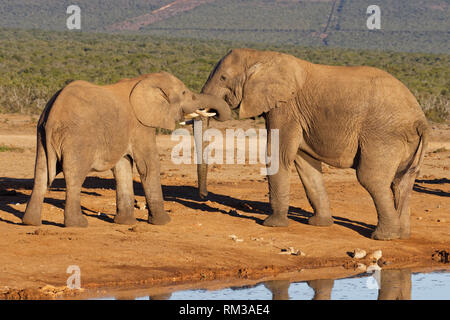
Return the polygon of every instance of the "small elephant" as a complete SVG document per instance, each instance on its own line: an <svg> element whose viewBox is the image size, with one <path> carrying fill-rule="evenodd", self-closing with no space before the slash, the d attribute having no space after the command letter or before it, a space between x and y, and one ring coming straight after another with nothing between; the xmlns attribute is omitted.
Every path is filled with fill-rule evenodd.
<svg viewBox="0 0 450 320"><path fill-rule="evenodd" d="M160 225L168 223L171 219L164 209L161 185L159 156L156 144L156 127L173 130L177 121L181 120L184 114L191 114L203 108L217 112L216 119L221 121L230 119L232 113L224 101L209 95L192 93L178 78L165 72L143 75L134 79L125 79L111 85L99 86L83 81L74 81L53 96L47 105L40 118L37 129L37 151L33 191L22 220L25 225L41 225L41 207L47 189L59 172L63 171L67 186L64 219L65 227L86 227L88 223L81 211L80 200L81 187L88 173L92 171L100 172L112 169L116 181L117 203L117 213L113 222L121 224L135 224L132 171L134 161L140 176L149 210L149 223Z"/></svg>
<svg viewBox="0 0 450 320"><path fill-rule="evenodd" d="M291 166L294 165L305 188L307 197L314 211L314 216L309 219L309 224L317 226L330 226L333 222L329 202L322 176L322 162L338 168L354 168L361 185L368 191L374 202L378 215L378 225L372 235L374 239L386 240L410 237L410 220L409 201L414 182L422 165L429 134L429 126L419 103L407 88L390 74L372 67L354 67L330 66L314 64L284 53L246 49L234 49L221 59L211 73L201 92L226 100L232 110L239 107L240 118L249 118L263 115L266 122L268 141L267 150L271 150L271 129L278 130L279 146L275 148L279 153L279 171L268 177L272 213L264 222L265 226L280 227L288 225L288 216ZM199 185L204 185L205 181L199 181ZM206 173L201 177L206 181Z"/></svg>

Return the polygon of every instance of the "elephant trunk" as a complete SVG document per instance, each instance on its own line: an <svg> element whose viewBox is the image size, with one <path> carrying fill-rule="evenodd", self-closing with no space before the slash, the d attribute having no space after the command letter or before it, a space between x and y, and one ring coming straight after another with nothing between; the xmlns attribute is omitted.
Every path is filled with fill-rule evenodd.
<svg viewBox="0 0 450 320"><path fill-rule="evenodd" d="M198 104L199 108L204 108L211 112L215 112L218 114L214 117L216 120L223 121L229 120L232 118L231 114L232 114L230 109L227 103L223 100L214 96L206 94L200 94L196 96L196 104Z"/></svg>
<svg viewBox="0 0 450 320"><path fill-rule="evenodd" d="M197 165L198 188L199 192L199 198L204 199L208 196L207 183L208 165L204 159L205 147L206 147L202 140L203 140L203 131L207 130L209 126L209 118L201 117L201 120L194 122L194 134L196 146L198 151L197 158L202 160ZM196 96L196 102L200 108L204 108L211 112L216 112L217 114L214 118L220 121L231 120L231 111L227 103L223 100L214 96L205 94L200 94Z"/></svg>

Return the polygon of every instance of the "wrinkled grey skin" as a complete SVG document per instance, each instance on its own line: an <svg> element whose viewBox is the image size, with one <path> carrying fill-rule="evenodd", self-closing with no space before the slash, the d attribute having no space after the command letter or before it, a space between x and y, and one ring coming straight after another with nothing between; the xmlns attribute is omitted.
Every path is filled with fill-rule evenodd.
<svg viewBox="0 0 450 320"><path fill-rule="evenodd" d="M230 110L224 101L208 95L192 93L178 78L163 72L145 75L134 79L125 79L113 85L99 86L82 81L75 81L56 94L49 102L38 123L37 138L37 150L34 187L22 222L27 225L40 225L42 203L47 189L57 174L62 171L66 181L66 199L64 221L65 227L87 227L87 219L82 215L80 203L81 188L87 174L92 171L104 171L112 169L116 181L117 201L117 212L114 222L121 224L135 224L132 171L134 162L140 175L149 211L149 223L160 225L168 223L171 219L164 209L163 198L160 180L160 164L156 141L155 127L174 129L176 122L181 120L184 114L189 114L198 109L204 108L216 111L218 120L226 120L230 118Z"/></svg>
<svg viewBox="0 0 450 320"><path fill-rule="evenodd" d="M290 190L290 168L294 165L303 184L309 201L314 211L314 216L309 219L309 224L317 226L330 226L333 222L329 202L322 176L322 162L335 167L356 169L358 181L372 196L378 215L378 224L372 235L374 239L386 240L410 237L410 218L409 203L411 191L423 160L429 131L427 121L416 99L402 83L384 71L369 67L344 67L317 65L283 53L246 49L234 49L223 58L211 73L201 92L226 100L231 109L239 108L240 119L263 115L266 121L266 128L279 130L279 172L268 177L272 213L264 222L265 226L279 227L287 226ZM271 134L269 129L267 151L270 147Z"/></svg>

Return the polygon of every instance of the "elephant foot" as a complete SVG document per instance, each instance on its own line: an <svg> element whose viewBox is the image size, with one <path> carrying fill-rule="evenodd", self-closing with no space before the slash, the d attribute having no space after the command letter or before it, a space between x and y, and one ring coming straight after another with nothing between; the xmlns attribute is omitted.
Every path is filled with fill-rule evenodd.
<svg viewBox="0 0 450 320"><path fill-rule="evenodd" d="M170 222L171 220L170 216L165 212L160 212L160 213L152 215L149 215L148 221L150 224L157 225L164 225Z"/></svg>
<svg viewBox="0 0 450 320"><path fill-rule="evenodd" d="M208 191L200 191L199 194L199 198L202 200L207 200L208 195Z"/></svg>
<svg viewBox="0 0 450 320"><path fill-rule="evenodd" d="M270 216L264 220L263 225L269 227L288 227L289 223L289 219L286 217L281 216L277 215L272 215Z"/></svg>
<svg viewBox="0 0 450 320"><path fill-rule="evenodd" d="M324 217L316 215L309 218L308 223L310 225L317 226L321 226L325 227L333 225L334 221L333 221L332 217Z"/></svg>
<svg viewBox="0 0 450 320"><path fill-rule="evenodd" d="M65 218L64 223L65 227L72 228L85 228L88 226L88 222L86 218L82 214L78 214L78 215Z"/></svg>
<svg viewBox="0 0 450 320"><path fill-rule="evenodd" d="M400 238L400 232L388 231L381 230L377 227L375 231L372 233L371 238L375 240L386 240L384 241L398 239Z"/></svg>
<svg viewBox="0 0 450 320"><path fill-rule="evenodd" d="M127 225L133 225L137 223L137 221L134 216L135 215L125 215L117 214L114 219L114 223L118 224Z"/></svg>
<svg viewBox="0 0 450 320"><path fill-rule="evenodd" d="M401 228L400 235L400 239L401 239L405 240L410 239L410 230L402 230Z"/></svg>
<svg viewBox="0 0 450 320"><path fill-rule="evenodd" d="M22 219L22 223L25 225L34 226L40 226L41 224L41 219L38 215L34 215L27 212L26 212Z"/></svg>

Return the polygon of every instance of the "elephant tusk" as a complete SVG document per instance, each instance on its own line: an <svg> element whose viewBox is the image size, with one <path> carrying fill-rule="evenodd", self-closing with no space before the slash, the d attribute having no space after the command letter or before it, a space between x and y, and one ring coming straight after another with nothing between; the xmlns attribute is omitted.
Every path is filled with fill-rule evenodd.
<svg viewBox="0 0 450 320"><path fill-rule="evenodd" d="M178 123L183 126L193 124L194 121L192 120L187 120L189 121L185 121Z"/></svg>
<svg viewBox="0 0 450 320"><path fill-rule="evenodd" d="M196 113L200 115L200 116L207 117L212 117L216 115L216 113L209 113L205 110L204 109L200 110L201 109L197 110L196 109Z"/></svg>
<svg viewBox="0 0 450 320"><path fill-rule="evenodd" d="M212 117L216 115L216 113L209 113L204 109L201 109L197 110L193 113L191 113L185 116L186 120L187 119L189 120L187 121L180 122L180 125L184 125L191 124L193 123L193 119L197 118L200 116L208 118L208 117Z"/></svg>
<svg viewBox="0 0 450 320"><path fill-rule="evenodd" d="M184 118L191 119L199 117L199 114L195 112L187 115L186 116L186 117Z"/></svg>

